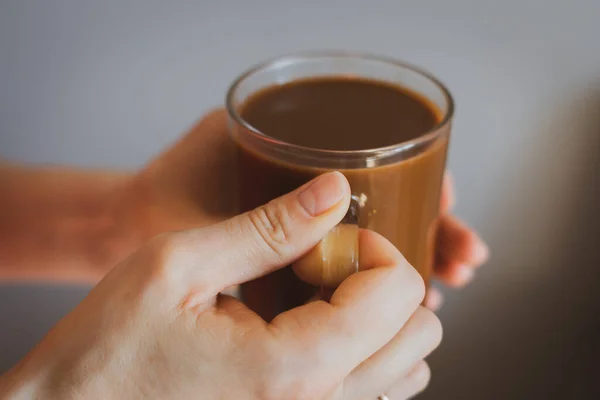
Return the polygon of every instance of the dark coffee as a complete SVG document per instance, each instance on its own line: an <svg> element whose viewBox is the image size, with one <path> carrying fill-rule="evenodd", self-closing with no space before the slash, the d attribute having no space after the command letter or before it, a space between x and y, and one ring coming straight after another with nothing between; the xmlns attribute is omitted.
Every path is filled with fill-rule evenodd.
<svg viewBox="0 0 600 400"><path fill-rule="evenodd" d="M401 88L376 81L338 78L314 78L268 88L252 96L242 108L241 115L251 125L264 134L286 142L316 149L335 150L363 150L388 146L414 139L434 128L439 122L438 111L416 95Z"/></svg>
<svg viewBox="0 0 600 400"><path fill-rule="evenodd" d="M342 77L327 77L301 80L286 84L269 87L248 98L240 108L240 115L252 127L268 136L285 142L315 149L336 150L362 150L394 145L415 139L435 129L441 121L441 111L427 100L405 88L375 81ZM449 125L445 125L445 131L421 151L399 162L382 166L339 170L348 178L353 193L365 195L366 203L359 216L359 226L373 230L388 238L427 281L432 267L434 236L448 137ZM272 159L240 144L237 150L241 212L252 209L296 188L326 170ZM289 267L271 275L243 285L242 296L248 305L268 320L283 311L304 303L316 289L298 280Z"/></svg>

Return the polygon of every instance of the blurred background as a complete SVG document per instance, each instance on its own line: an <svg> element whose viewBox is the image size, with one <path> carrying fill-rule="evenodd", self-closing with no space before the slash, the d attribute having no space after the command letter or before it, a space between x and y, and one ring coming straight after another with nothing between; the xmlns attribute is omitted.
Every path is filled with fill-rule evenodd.
<svg viewBox="0 0 600 400"><path fill-rule="evenodd" d="M321 49L361 50L391 56L424 66L443 80L455 95L457 110L449 162L457 183L458 214L478 229L490 244L493 259L478 272L474 283L460 292L444 290L448 299L440 314L445 330L444 342L430 358L433 374L431 385L420 399L600 399L600 212L600 2L596 0L468 0L324 1L232 0L210 1L113 0L95 1L59 0L1 0L0 5L0 158L25 162L137 168L179 136L208 109L222 104L228 84L245 68L265 58L298 50ZM36 343L52 325L84 297L89 288L0 284L0 372L6 371Z"/></svg>

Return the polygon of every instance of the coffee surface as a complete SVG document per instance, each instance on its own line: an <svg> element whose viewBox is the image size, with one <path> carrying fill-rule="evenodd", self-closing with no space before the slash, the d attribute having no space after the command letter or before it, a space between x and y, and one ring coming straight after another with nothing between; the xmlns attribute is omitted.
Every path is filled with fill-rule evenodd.
<svg viewBox="0 0 600 400"><path fill-rule="evenodd" d="M240 108L241 117L265 135L290 143L321 149L346 150L368 149L400 143L422 136L441 122L441 112L436 107L404 88L373 81L341 77L311 79L267 88L250 97ZM427 281L430 275L434 256L435 232L450 126L446 123L440 130L440 134L417 153L396 163L373 167L340 169L349 181L353 194L367 199L358 214L358 226L378 232L392 242ZM238 141L237 154L240 212L248 211L295 189L326 170L309 165L299 165L281 158L276 160ZM268 320L283 311L302 304L315 294L315 287L300 281L290 268L284 268L270 275L242 285L242 295L247 305ZM233 137L247 134L245 127L233 124Z"/></svg>
<svg viewBox="0 0 600 400"><path fill-rule="evenodd" d="M418 95L403 88L376 81L338 77L329 78L325 77L301 80L286 84L269 87L260 91L249 98L241 109L241 117L259 131L266 135L289 143L317 149L336 150L363 150L393 145L417 138L435 127L439 120L436 110Z"/></svg>

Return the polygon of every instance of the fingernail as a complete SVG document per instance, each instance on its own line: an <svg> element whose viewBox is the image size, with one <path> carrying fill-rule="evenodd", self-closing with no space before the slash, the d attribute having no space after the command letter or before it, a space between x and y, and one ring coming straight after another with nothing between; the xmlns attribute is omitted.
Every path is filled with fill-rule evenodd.
<svg viewBox="0 0 600 400"><path fill-rule="evenodd" d="M300 204L306 211L310 215L314 217L323 214L341 201L348 191L348 185L346 180L342 174L338 172L331 172L322 175L313 180L308 186L298 194L298 200Z"/></svg>
<svg viewBox="0 0 600 400"><path fill-rule="evenodd" d="M456 284L460 286L464 285L470 282L473 278L474 274L474 269L469 266L465 265L461 265L458 269L456 277Z"/></svg>

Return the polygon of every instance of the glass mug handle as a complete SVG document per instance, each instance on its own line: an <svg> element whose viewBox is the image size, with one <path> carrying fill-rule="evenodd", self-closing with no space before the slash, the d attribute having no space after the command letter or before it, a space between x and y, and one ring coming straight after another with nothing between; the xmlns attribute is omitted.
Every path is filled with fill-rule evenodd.
<svg viewBox="0 0 600 400"><path fill-rule="evenodd" d="M348 211L340 223L327 233L325 237L310 251L300 259L295 262L292 267L298 278L314 286L327 290L334 289L347 277L359 270L359 221L362 209L366 202L366 196L362 194L352 195Z"/></svg>

